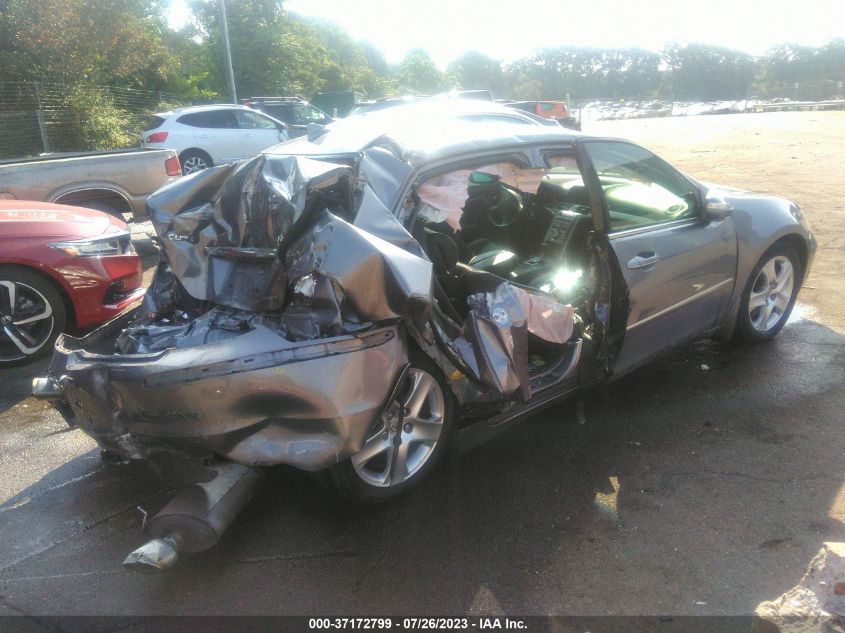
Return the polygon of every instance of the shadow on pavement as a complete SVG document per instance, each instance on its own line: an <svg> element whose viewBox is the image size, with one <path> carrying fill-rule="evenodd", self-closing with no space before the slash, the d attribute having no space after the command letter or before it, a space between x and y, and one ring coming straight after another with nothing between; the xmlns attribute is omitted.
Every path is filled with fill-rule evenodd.
<svg viewBox="0 0 845 633"><path fill-rule="evenodd" d="M0 384L2 388L0 392L0 414L31 396L32 392L31 385L32 378L45 374L49 365L49 356L26 364L0 368Z"/></svg>

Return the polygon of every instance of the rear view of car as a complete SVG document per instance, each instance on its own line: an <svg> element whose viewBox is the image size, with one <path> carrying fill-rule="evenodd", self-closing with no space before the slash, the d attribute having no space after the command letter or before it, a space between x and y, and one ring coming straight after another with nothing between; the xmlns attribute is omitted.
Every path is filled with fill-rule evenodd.
<svg viewBox="0 0 845 633"><path fill-rule="evenodd" d="M130 235L124 222L105 213L89 209L37 202L0 200L0 366L15 364L35 358L49 352L59 334L69 325L82 329L105 322L118 315L144 295L141 263L130 242Z"/></svg>
<svg viewBox="0 0 845 633"><path fill-rule="evenodd" d="M183 172L187 175L213 166L251 157L272 146L289 139L288 127L285 123L265 114L244 106L228 105L210 105L178 109L155 115L148 120L147 129L142 133L141 146L147 148L175 149L178 153Z"/></svg>

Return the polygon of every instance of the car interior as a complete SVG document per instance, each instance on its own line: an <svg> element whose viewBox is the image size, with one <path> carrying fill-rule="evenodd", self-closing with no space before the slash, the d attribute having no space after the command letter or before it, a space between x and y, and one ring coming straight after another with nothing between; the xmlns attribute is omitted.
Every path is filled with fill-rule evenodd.
<svg viewBox="0 0 845 633"><path fill-rule="evenodd" d="M504 281L529 291L549 293L557 302L572 304L581 319L588 318L585 299L590 287L587 273L590 257L588 238L593 226L587 193L573 159L568 156L566 162L551 170L527 169L512 163L501 163L469 170L457 170L429 179L416 189L421 201L411 231L431 259L434 273L433 295L448 336L457 336L469 312L468 297L478 293L492 292ZM566 347L529 335L529 374L536 375L554 366L567 351Z"/></svg>
<svg viewBox="0 0 845 633"><path fill-rule="evenodd" d="M426 177L416 185L416 214L412 215L411 232L431 259L435 275L433 295L448 336L457 336L469 313L468 296L491 292L504 281L531 292L546 293L559 303L573 306L582 333L595 321L594 300L602 282L590 236L594 229L588 192L572 153L546 156L547 168L540 169L524 165L513 159L485 165L466 165ZM625 143L599 142L588 147L608 208L611 234L640 229L671 222L696 218L698 211L697 196L691 183L646 150ZM562 347L529 336L529 354L537 367L551 367L554 355L564 353ZM572 339L579 335L577 327Z"/></svg>

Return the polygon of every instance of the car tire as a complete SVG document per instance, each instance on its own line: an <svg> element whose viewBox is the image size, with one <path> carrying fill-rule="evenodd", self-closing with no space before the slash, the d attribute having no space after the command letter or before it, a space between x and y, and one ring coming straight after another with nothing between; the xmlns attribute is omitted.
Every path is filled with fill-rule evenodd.
<svg viewBox="0 0 845 633"><path fill-rule="evenodd" d="M449 451L456 414L454 397L439 368L424 355L412 355L410 365L392 399L372 427L361 451L350 459L336 465L327 472L329 484L346 499L367 504L377 504L392 501L402 496L425 480Z"/></svg>
<svg viewBox="0 0 845 633"><path fill-rule="evenodd" d="M56 339L65 327L67 319L67 314L64 302L58 291L51 282L37 272L23 269L0 267L0 366L11 366L27 362L50 352ZM10 304L13 296L15 305L13 311Z"/></svg>
<svg viewBox="0 0 845 633"><path fill-rule="evenodd" d="M213 167L214 163L210 156L204 151L196 149L191 149L183 152L179 156L180 163L182 167L182 171L183 175L188 175L208 168Z"/></svg>
<svg viewBox="0 0 845 633"><path fill-rule="evenodd" d="M788 242L780 241L769 248L755 265L743 291L734 337L739 341L753 343L768 341L778 334L787 321L792 310L803 278L803 270L801 260L796 251Z"/></svg>

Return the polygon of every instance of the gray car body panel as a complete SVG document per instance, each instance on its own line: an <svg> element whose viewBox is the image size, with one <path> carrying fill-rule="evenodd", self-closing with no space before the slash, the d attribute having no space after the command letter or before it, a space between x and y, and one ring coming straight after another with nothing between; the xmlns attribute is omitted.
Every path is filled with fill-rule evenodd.
<svg viewBox="0 0 845 633"><path fill-rule="evenodd" d="M92 341L61 336L50 372L57 377L72 412L71 420L106 449L138 459L164 449L181 452L187 457L209 457L212 453L246 465L288 464L307 470L323 469L357 452L407 361L407 343L396 324L358 335L350 335L293 343L261 325L246 334L206 345L130 356L86 352ZM382 380L363 380L376 375ZM97 335L108 333L107 325ZM123 323L111 326L119 331Z"/></svg>
<svg viewBox="0 0 845 633"><path fill-rule="evenodd" d="M346 459L360 449L410 358L409 347L415 344L441 367L460 404L497 403L499 412L482 421L487 435L577 389L577 373L595 368L582 362L582 340L569 341L559 366L527 387L525 369L515 359L522 343L513 338L533 328L511 299L500 307L508 316L505 335L490 320L497 294L477 300L463 338L446 336L431 305L431 262L402 223L403 203L416 176L470 158L519 152L535 165L549 148L572 148L583 136L569 131L448 121L433 136L406 129L386 133L350 127L278 145L252 161L187 178L150 197L150 209L170 265L163 264L141 313L149 317L174 306L174 292L189 292L191 301L214 306L202 316L148 328L143 319L125 330L126 318L84 338L60 337L49 375L64 393L63 412L105 447L139 459L161 451L182 451L187 457L214 453L247 465L284 463L315 471ZM755 262L775 240L787 236L805 241L810 261L814 247L812 236L786 201L730 193L733 215L717 223L737 236L716 254L721 264L706 271L724 291L701 319L700 305L669 317L691 319L680 339L700 335L734 319L741 291ZM350 174L360 204L354 217L343 218L321 207L299 232L296 221L304 215L309 181L326 177L335 185ZM283 288L272 303L251 304L226 285L243 289L243 282L217 284L207 262L219 255L236 268L246 260L243 279L267 274L270 286ZM621 322L623 340L628 297L607 288L602 329ZM217 193L235 173L251 174L242 199L225 210ZM679 250L664 284L682 283L701 263ZM120 330L130 353L115 354L90 352L112 333ZM280 197L278 217L252 206L256 190ZM610 370L613 351L603 344L590 351ZM614 239L604 239L603 267L610 271ZM651 353L641 352L620 367L620 374L643 361ZM281 319L253 312L277 307L287 305ZM255 299L266 300L266 287L258 283L248 287ZM285 166L286 178L265 171L270 162ZM635 283L630 293L634 306L646 299ZM190 214L203 207L200 222ZM272 257L284 262L275 271ZM259 217L261 232L250 223Z"/></svg>
<svg viewBox="0 0 845 633"><path fill-rule="evenodd" d="M817 242L801 210L790 201L782 198L760 195L724 186L700 183L705 197L709 194L722 197L732 208L729 218L733 224L737 239L736 285L722 321L722 337L726 338L733 332L743 292L754 267L766 251L776 242L787 238L803 260L801 284L806 281L817 250Z"/></svg>

